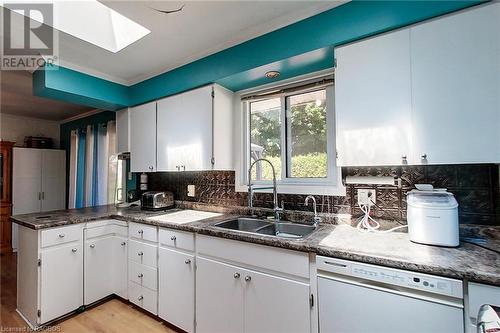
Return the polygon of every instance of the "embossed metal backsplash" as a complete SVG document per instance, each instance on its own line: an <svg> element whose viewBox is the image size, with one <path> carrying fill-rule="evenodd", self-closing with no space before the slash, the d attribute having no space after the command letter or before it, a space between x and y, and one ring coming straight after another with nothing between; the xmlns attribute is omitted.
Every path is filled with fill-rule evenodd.
<svg viewBox="0 0 500 333"><path fill-rule="evenodd" d="M346 196L316 196L318 203L318 211L325 213L345 213L357 216L361 213L357 205L357 189L364 188L375 188L377 205L373 210L376 217L388 219L406 220L406 193L418 183L430 183L435 187L446 188L455 195L459 203L459 214L461 223L500 225L500 201L499 166L492 164L476 165L405 166L387 167L348 167L342 169L342 176L389 176L400 177L402 181L402 187L382 185L350 185L346 187L347 192ZM202 172L161 172L149 174L149 190L166 190L174 192L176 200L193 201L226 206L247 206L247 193L235 192L235 171L204 171ZM305 195L279 194L279 201L284 201L285 209L298 210L310 210L304 204ZM272 199L272 194L256 194L254 201L255 206L271 208L273 204ZM192 184L196 186L195 197L187 197L187 184Z"/></svg>

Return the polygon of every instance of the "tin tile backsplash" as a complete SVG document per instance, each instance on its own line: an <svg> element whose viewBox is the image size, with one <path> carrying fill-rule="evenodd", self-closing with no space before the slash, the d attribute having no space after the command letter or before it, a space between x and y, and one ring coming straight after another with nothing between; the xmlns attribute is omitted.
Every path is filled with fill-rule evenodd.
<svg viewBox="0 0 500 333"><path fill-rule="evenodd" d="M459 211L460 223L500 225L500 201L499 166L494 164L479 164L477 165L444 165L422 166L368 167L349 167L341 169L343 177L350 176L391 176L401 178L401 187L382 185L347 185L346 190L346 196L316 196L318 204L318 211L324 213L346 213L355 216L362 215L357 205L357 190L363 188L376 189L376 205L373 209L374 216L385 219L406 220L406 193L419 183L428 183L440 188L446 188L455 195L459 204ZM175 200L193 201L226 206L247 206L247 193L235 192L235 171L204 171L202 172L161 172L149 174L149 190L166 190L174 192ZM278 200L284 201L285 209L294 210L309 210L312 208L303 206L306 195L280 194ZM273 207L272 194L255 194L254 205L258 207ZM195 197L187 197L187 187L190 184L196 185Z"/></svg>

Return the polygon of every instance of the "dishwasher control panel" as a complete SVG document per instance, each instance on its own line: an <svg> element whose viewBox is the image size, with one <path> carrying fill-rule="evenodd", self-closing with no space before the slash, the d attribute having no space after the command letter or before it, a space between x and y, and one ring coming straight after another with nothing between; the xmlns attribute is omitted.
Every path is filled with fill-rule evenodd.
<svg viewBox="0 0 500 333"><path fill-rule="evenodd" d="M417 273L374 265L355 262L339 259L318 256L317 261L318 271L323 271L378 282L439 294L459 298L463 297L462 281L458 280L430 275L421 273Z"/></svg>

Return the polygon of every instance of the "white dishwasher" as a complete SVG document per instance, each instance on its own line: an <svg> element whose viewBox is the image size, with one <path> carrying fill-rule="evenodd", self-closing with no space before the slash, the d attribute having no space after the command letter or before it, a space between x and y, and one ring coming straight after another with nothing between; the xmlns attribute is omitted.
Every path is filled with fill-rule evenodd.
<svg viewBox="0 0 500 333"><path fill-rule="evenodd" d="M377 332L390 333L464 333L463 289L462 281L458 280L344 260L318 256L317 261L319 321L319 333L341 333L354 332L373 333Z"/></svg>

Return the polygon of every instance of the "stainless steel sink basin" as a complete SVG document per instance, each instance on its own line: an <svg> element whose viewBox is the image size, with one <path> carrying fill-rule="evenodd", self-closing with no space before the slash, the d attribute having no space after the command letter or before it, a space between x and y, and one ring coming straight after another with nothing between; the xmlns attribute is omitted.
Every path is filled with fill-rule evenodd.
<svg viewBox="0 0 500 333"><path fill-rule="evenodd" d="M262 234L269 235L273 235L278 237L289 238L297 238L295 239L303 238L307 236L313 232L317 228L313 225L309 225L283 222L275 223L268 226L266 226L258 230L257 233Z"/></svg>
<svg viewBox="0 0 500 333"><path fill-rule="evenodd" d="M314 225L310 225L287 222L277 222L252 218L243 218L245 217L236 219L217 223L215 226L221 228L250 233L284 238L299 239L306 237L313 232L316 228Z"/></svg>
<svg viewBox="0 0 500 333"><path fill-rule="evenodd" d="M238 218L238 219L226 221L215 224L215 226L227 229L250 232L254 232L260 228L271 225L271 223L265 220L256 219L252 218Z"/></svg>

